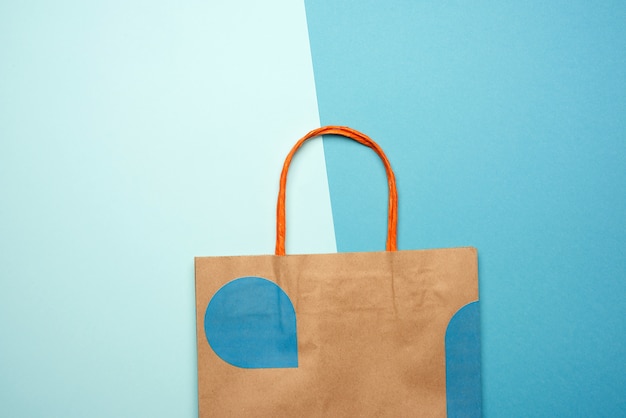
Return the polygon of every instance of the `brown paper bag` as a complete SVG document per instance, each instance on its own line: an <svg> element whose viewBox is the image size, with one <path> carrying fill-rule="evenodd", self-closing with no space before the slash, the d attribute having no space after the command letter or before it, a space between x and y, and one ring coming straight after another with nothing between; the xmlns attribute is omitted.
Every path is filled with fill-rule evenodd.
<svg viewBox="0 0 626 418"><path fill-rule="evenodd" d="M481 416L481 407L478 308L477 254L474 248L396 251L397 196L393 172L382 150L367 136L346 127L324 127L309 133L296 144L288 156L281 175L278 209L276 255L219 257L199 257L195 259L196 281L199 417L410 417ZM285 189L287 173L292 156L305 140L323 134L343 135L372 148L382 158L388 176L389 198L387 251L379 252L312 255L285 255Z"/></svg>

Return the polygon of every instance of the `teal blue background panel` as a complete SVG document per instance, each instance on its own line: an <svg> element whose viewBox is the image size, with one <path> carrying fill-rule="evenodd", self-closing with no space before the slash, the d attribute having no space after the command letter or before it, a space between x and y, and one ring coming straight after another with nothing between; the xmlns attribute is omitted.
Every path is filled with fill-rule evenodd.
<svg viewBox="0 0 626 418"><path fill-rule="evenodd" d="M490 417L626 416L626 116L626 3L617 1L438 2L416 1L360 1L310 0L306 4L321 124L345 124L368 133L387 153L397 175L399 194L399 248L412 249L471 245L478 248L481 309L484 415ZM386 193L383 166L369 149L339 138L324 139L338 251L380 250L384 248Z"/></svg>

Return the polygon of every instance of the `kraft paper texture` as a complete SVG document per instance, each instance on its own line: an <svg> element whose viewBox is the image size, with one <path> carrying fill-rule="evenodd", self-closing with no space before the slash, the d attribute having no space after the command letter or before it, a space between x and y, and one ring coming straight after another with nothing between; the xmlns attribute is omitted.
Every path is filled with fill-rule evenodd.
<svg viewBox="0 0 626 418"><path fill-rule="evenodd" d="M446 417L446 401L445 332L451 318L462 307L478 299L477 249L466 247L450 249L312 255L201 257L195 258L197 324L199 417ZM227 363L214 352L205 336L204 321L208 304L221 287L236 279L251 276L264 278L277 284L287 294L296 311L298 367L280 368L241 368Z"/></svg>

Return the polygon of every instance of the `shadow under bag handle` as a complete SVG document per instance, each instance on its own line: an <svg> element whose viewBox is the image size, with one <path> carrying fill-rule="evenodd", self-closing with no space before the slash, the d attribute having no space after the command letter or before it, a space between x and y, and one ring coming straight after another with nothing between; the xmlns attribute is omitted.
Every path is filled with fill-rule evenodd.
<svg viewBox="0 0 626 418"><path fill-rule="evenodd" d="M287 156L285 160L281 174L277 206L276 241L275 255L285 255L285 248L286 226L285 214L286 184L288 171L292 158L301 145L309 139L322 135L338 135L346 137L356 141L374 150L381 159L385 167L388 183L389 196L388 199L388 213L387 234L386 251L396 251L397 247L397 193L394 173L388 160L380 146L366 135L358 131L348 127L338 126L326 126L311 131L299 140L293 147Z"/></svg>

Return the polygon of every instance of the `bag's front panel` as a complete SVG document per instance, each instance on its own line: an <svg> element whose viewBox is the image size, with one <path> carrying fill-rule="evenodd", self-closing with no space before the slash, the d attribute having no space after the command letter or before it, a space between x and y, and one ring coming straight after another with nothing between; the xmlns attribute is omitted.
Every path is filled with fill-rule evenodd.
<svg viewBox="0 0 626 418"><path fill-rule="evenodd" d="M200 416L248 416L253 417L332 416L361 417L446 416L445 330L450 319L459 308L478 299L476 251L470 248L457 249L317 255L196 258L196 273ZM251 276L265 278L277 284L292 301L297 323L297 367L263 368L240 368L227 363L214 352L207 340L204 327L205 313L211 299L221 287L235 279Z"/></svg>

